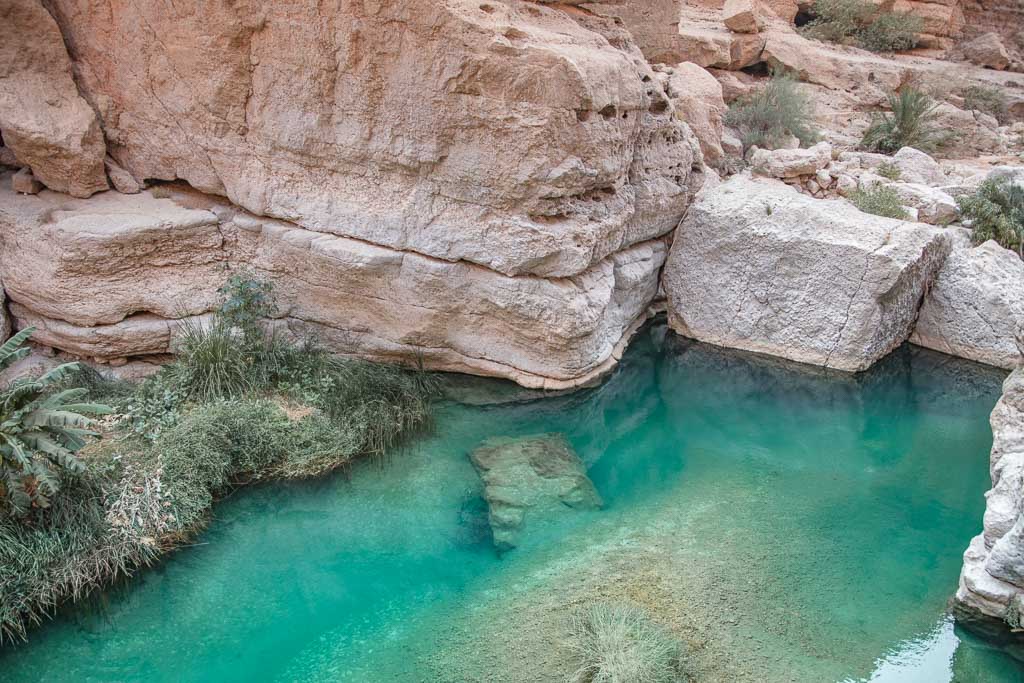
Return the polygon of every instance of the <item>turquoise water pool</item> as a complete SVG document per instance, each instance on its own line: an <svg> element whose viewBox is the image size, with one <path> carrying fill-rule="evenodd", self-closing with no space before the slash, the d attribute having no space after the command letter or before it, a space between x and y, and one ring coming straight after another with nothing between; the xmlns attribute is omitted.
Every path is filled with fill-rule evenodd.
<svg viewBox="0 0 1024 683"><path fill-rule="evenodd" d="M962 551L981 525L991 439L987 419L1005 373L907 346L861 376L834 374L687 342L654 323L641 331L614 377L597 389L537 401L442 405L434 432L381 466L367 463L343 477L242 489L217 505L214 522L196 543L83 608L70 609L36 632L28 645L0 650L0 679L7 681L560 681L570 669L564 649L565 619L576 607L599 599L638 602L683 639L696 681L1024 681L1021 667L953 626L944 616L946 600L955 590ZM522 546L500 556L491 547L480 483L467 456L485 437L563 432L581 457L606 506L601 511L575 511L547 524L528 524ZM522 393L498 383L474 386L474 398L510 401Z"/></svg>

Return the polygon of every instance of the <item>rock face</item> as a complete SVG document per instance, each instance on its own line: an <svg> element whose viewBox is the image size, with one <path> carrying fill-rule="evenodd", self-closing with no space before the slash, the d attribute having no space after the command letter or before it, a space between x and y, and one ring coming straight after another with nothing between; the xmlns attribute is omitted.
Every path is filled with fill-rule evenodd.
<svg viewBox="0 0 1024 683"><path fill-rule="evenodd" d="M979 66L1000 70L1004 70L1010 65L1010 57L998 35L992 31L981 35L967 42L960 47L965 59Z"/></svg>
<svg viewBox="0 0 1024 683"><path fill-rule="evenodd" d="M848 371L863 370L908 338L926 287L951 249L950 240L938 229L860 213L841 200L827 201L811 199L776 181L757 181L741 174L702 194L677 231L662 282L668 298L670 324L680 334L713 344L779 356L793 360Z"/></svg>
<svg viewBox="0 0 1024 683"><path fill-rule="evenodd" d="M282 300L282 322L297 333L310 332L335 351L388 362L421 357L426 367L508 378L533 388L565 388L587 382L613 367L633 330L646 318L648 305L657 293L659 271L668 251L662 239L650 240L617 252L578 275L566 278L512 277L467 262L451 262L300 228L292 224L254 216L209 196L166 188L129 195L106 193L85 201L70 201L49 191L31 197L0 190L0 268L18 325L36 324L42 343L108 361L169 352L178 320L212 311L226 266L246 266L273 279Z"/></svg>
<svg viewBox="0 0 1024 683"><path fill-rule="evenodd" d="M954 355L1009 369L1017 367L1024 360L1014 338L1024 326L1024 262L1013 252L1005 249L992 241L976 246L971 245L968 230L956 230L953 250L926 295L911 341L916 344Z"/></svg>
<svg viewBox="0 0 1024 683"><path fill-rule="evenodd" d="M106 0L87 6L71 0L50 3L72 51L80 86L101 113L113 160L136 179L182 179L203 192L224 196L254 214L282 218L306 228L448 261L469 261L508 275L576 276L619 250L661 236L674 228L692 196L691 169L699 164L686 142L688 138L630 35L610 19L535 3L415 0L380 3L295 4L264 1L208 7L184 2L162 8L123 0Z"/></svg>
<svg viewBox="0 0 1024 683"><path fill-rule="evenodd" d="M583 464L562 435L551 434L533 437L488 439L469 456L484 484L484 496L489 508L489 518L495 545L499 550L507 550L518 546L521 534L531 525L542 524L546 518L561 516L569 509L598 509L604 504L586 474Z"/></svg>
<svg viewBox="0 0 1024 683"><path fill-rule="evenodd" d="M698 140L705 162L714 167L720 167L725 157L722 142L724 130L723 119L727 109L723 96L723 88L716 78L703 68L691 62L685 62L672 67L659 68L658 76L662 81L667 95L673 103L677 117L686 122Z"/></svg>
<svg viewBox="0 0 1024 683"><path fill-rule="evenodd" d="M5 145L11 148L21 163L30 166L35 178L51 189L84 198L108 187L103 164L105 149L104 139L94 111L80 95L73 79L71 65L60 30L52 17L37 0L6 0L0 7L0 127Z"/></svg>
<svg viewBox="0 0 1024 683"><path fill-rule="evenodd" d="M986 495L986 510L984 518L984 531L973 539L964 555L964 565L955 599L958 615L969 620L977 616L1009 620L1014 627L1019 626L1024 614L1024 575L1020 572L1024 564L1024 369L1018 369L1008 377L1003 386L1003 395L990 416L993 433L991 461L992 488Z"/></svg>

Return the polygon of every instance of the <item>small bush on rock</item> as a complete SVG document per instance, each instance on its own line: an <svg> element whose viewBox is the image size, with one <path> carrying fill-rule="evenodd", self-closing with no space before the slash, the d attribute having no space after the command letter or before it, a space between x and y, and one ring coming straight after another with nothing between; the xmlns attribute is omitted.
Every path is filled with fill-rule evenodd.
<svg viewBox="0 0 1024 683"><path fill-rule="evenodd" d="M876 115L864 135L860 146L870 151L892 154L907 146L926 152L933 151L945 141L945 136L934 123L937 104L931 97L916 89L909 87L898 93L888 96L891 112Z"/></svg>
<svg viewBox="0 0 1024 683"><path fill-rule="evenodd" d="M774 74L764 88L750 96L739 98L731 104L725 118L725 123L738 131L745 149L754 146L773 149L779 147L790 136L796 137L804 147L818 141L819 136L813 122L813 106L809 97L799 89L797 82L793 77L785 74Z"/></svg>
<svg viewBox="0 0 1024 683"><path fill-rule="evenodd" d="M984 182L975 193L961 200L959 204L962 218L971 225L973 242L979 243L992 239L1007 249L1016 250L1024 259L1024 188L1004 178Z"/></svg>
<svg viewBox="0 0 1024 683"><path fill-rule="evenodd" d="M863 0L819 0L812 6L815 18L802 28L802 33L808 38L836 43L851 44L876 52L886 52L912 49L918 44L917 35L923 28L923 20L915 15L885 11L874 4Z"/></svg>
<svg viewBox="0 0 1024 683"><path fill-rule="evenodd" d="M964 108L974 111L979 111L992 116L1002 123L1007 123L1009 109L1007 99L1001 88L992 86L972 85L965 88L962 92L964 100Z"/></svg>
<svg viewBox="0 0 1024 683"><path fill-rule="evenodd" d="M672 683L684 680L682 644L663 627L656 623L640 608L626 604L599 603L585 609L573 616L569 625L570 635L569 646L578 667L568 679L574 683Z"/></svg>
<svg viewBox="0 0 1024 683"><path fill-rule="evenodd" d="M909 216L903 206L899 196L892 188L878 185L871 188L865 189L859 187L850 194L849 199L857 209L865 213L903 220L908 220Z"/></svg>
<svg viewBox="0 0 1024 683"><path fill-rule="evenodd" d="M882 162L875 170L878 175L889 180L898 181L902 174L900 168L893 163L889 162Z"/></svg>

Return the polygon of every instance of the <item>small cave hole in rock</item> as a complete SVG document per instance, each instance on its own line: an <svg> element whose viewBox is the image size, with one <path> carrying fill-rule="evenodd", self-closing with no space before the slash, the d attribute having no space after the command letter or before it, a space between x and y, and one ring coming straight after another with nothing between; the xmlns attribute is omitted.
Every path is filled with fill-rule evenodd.
<svg viewBox="0 0 1024 683"><path fill-rule="evenodd" d="M815 19L816 15L812 12L807 10L798 11L794 19L794 25L799 28L805 26Z"/></svg>
<svg viewBox="0 0 1024 683"><path fill-rule="evenodd" d="M614 118L616 114L616 109L614 105L609 104L603 108L598 112L603 118L608 119Z"/></svg>
<svg viewBox="0 0 1024 683"><path fill-rule="evenodd" d="M768 63L763 61L740 69L740 70L748 75L760 77L767 77L771 75Z"/></svg>
<svg viewBox="0 0 1024 683"><path fill-rule="evenodd" d="M482 11L489 14L494 12L496 8L492 5L488 4L483 4L478 7Z"/></svg>

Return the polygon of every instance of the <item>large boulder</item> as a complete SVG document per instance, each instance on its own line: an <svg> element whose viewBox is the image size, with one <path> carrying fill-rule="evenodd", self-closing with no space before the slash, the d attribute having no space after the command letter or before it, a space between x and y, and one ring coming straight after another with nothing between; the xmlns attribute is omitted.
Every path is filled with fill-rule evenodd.
<svg viewBox="0 0 1024 683"><path fill-rule="evenodd" d="M613 20L581 10L536 3L416 0L338 3L323 10L318 4L273 2L152 4L121 0L48 2L72 50L79 87L102 115L113 161L137 180L184 180L202 192L225 196L251 213L288 220L305 228L443 260L475 263L507 275L575 276L583 273L616 251L665 235L676 226L696 188L690 173L696 162L685 126L676 117L631 35Z"/></svg>
<svg viewBox="0 0 1024 683"><path fill-rule="evenodd" d="M944 181L945 175L939 163L932 157L926 153L911 147L902 147L890 160L900 171L899 180L910 183L929 185L938 185Z"/></svg>
<svg viewBox="0 0 1024 683"><path fill-rule="evenodd" d="M35 196L15 195L0 174L0 271L19 326L39 325L41 341L56 348L109 361L171 352L177 321L212 311L228 264L247 267L273 280L281 299L280 322L295 333L315 336L332 351L383 361L409 361L419 357L427 368L503 377L534 388L563 389L590 381L614 367L634 329L645 319L658 288L658 274L668 251L662 239L651 240L620 250L573 277L508 276L467 262L452 262L301 228L289 223L255 216L214 197L167 187L131 195L110 192L85 200L71 200L47 191Z"/></svg>
<svg viewBox="0 0 1024 683"><path fill-rule="evenodd" d="M663 81L666 93L674 105L677 116L688 124L696 137L705 160L711 166L720 167L725 157L722 141L724 131L723 118L727 110L723 97L723 89L718 80L702 67L691 62L684 62L672 67L664 67L659 70L659 76Z"/></svg>
<svg viewBox="0 0 1024 683"><path fill-rule="evenodd" d="M959 229L952 232L954 236L953 249L926 295L911 341L916 344L954 355L1009 369L1017 367L1023 360L1015 339L1024 322L1024 262L1012 251L1002 248L992 240L973 247L967 230Z"/></svg>
<svg viewBox="0 0 1024 683"><path fill-rule="evenodd" d="M999 70L1004 70L1009 66L1011 59L999 36L993 32L987 32L961 45L959 50L967 61L979 66Z"/></svg>
<svg viewBox="0 0 1024 683"><path fill-rule="evenodd" d="M725 0L722 16L724 25L732 31L740 33L757 33L764 25L764 20L761 14L760 0Z"/></svg>
<svg viewBox="0 0 1024 683"><path fill-rule="evenodd" d="M530 526L540 526L553 517L557 518L574 509L598 509L603 505L602 500L587 475L583 463L563 436L555 434L519 438L499 437L487 440L471 453L470 458L484 484L484 497L489 507L489 518L495 546L500 550L508 550L520 544L520 535Z"/></svg>
<svg viewBox="0 0 1024 683"><path fill-rule="evenodd" d="M667 295L670 325L680 334L717 345L748 350L846 371L864 370L909 337L923 295L950 249L950 240L940 229L861 213L842 200L814 200L775 180L756 180L740 174L701 194L677 232L662 281Z"/></svg>
<svg viewBox="0 0 1024 683"><path fill-rule="evenodd" d="M955 597L958 616L964 615L969 619L977 616L1011 620L1016 627L1024 617L1024 497L1024 368L1015 371L1004 382L1002 396L991 414L993 441L990 462L992 488L986 495L986 508L983 532L974 538L965 552L959 587Z"/></svg>
<svg viewBox="0 0 1024 683"><path fill-rule="evenodd" d="M3 136L3 144L11 148L20 163L30 166L36 179L51 189L78 197L87 197L108 187L103 162L106 145L95 112L79 93L72 75L72 68L62 35L54 19L38 0L5 0L0 6L0 130Z"/></svg>

